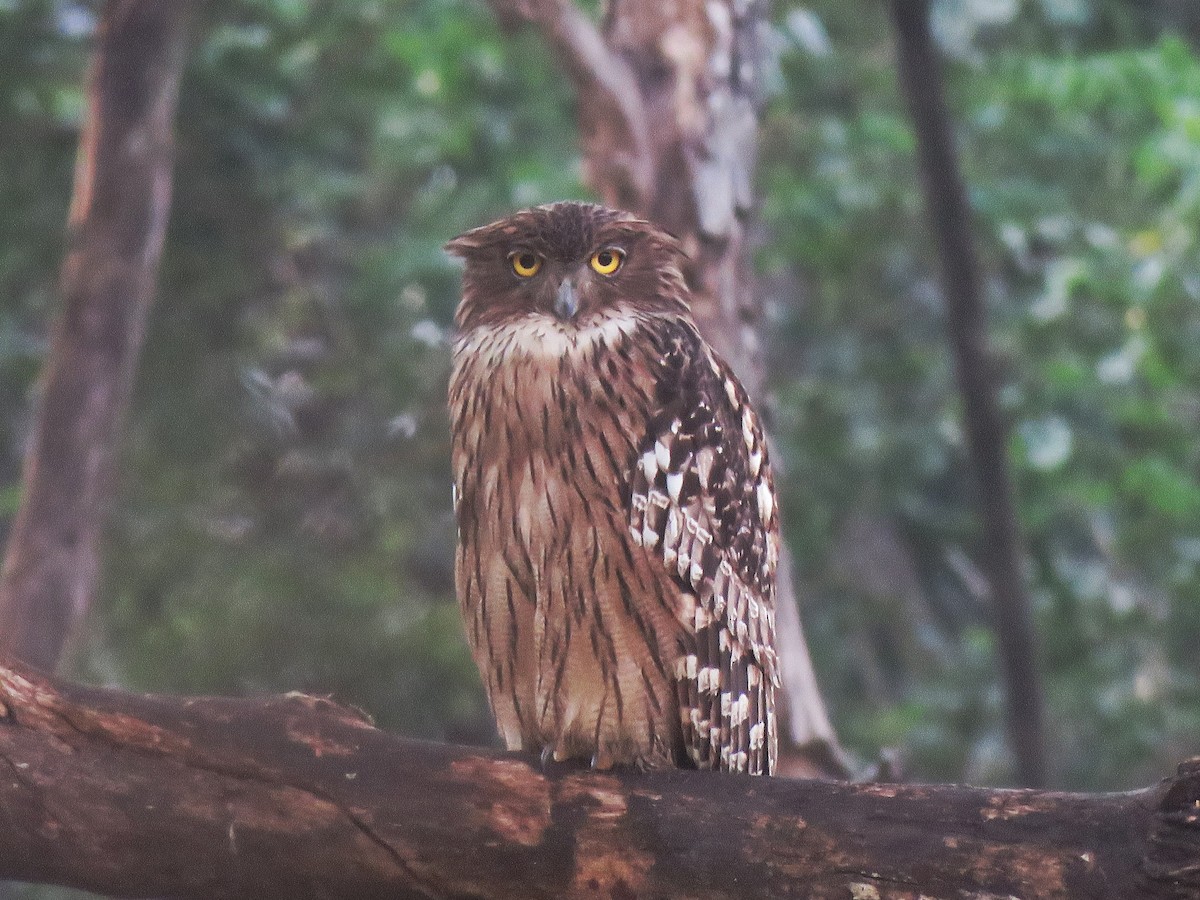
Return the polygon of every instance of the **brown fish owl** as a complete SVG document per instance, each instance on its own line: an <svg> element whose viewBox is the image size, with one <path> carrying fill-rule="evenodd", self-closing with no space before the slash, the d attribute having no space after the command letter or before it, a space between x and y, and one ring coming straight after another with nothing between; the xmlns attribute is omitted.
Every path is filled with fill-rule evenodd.
<svg viewBox="0 0 1200 900"><path fill-rule="evenodd" d="M459 236L446 248L466 261L450 388L458 546L455 578L468 638L507 747L590 761L594 766L687 767L771 774L776 756L774 602L779 543L777 508L763 432L741 384L700 335L692 318L678 242L648 222L597 205L563 202L528 210Z"/></svg>

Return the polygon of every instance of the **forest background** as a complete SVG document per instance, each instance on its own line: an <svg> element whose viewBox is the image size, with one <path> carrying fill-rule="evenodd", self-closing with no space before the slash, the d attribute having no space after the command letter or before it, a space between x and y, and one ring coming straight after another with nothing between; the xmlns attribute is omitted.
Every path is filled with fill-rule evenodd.
<svg viewBox="0 0 1200 900"><path fill-rule="evenodd" d="M439 248L450 236L521 206L585 196L571 89L535 31L501 31L485 5L456 0L357 3L215 0L199 8L180 94L173 208L156 302L125 430L100 598L73 642L65 669L81 680L163 692L239 694L306 689L359 705L397 733L467 743L495 742L454 602L445 387L458 270ZM1045 677L1050 784L1098 791L1150 784L1195 749L1200 726L1200 247L1200 11L1185 0L939 0L933 14L983 261L1032 599ZM758 183L756 263L767 312L768 414L782 471L783 508L814 665L841 741L864 762L896 746L914 779L1013 783L980 531L908 114L897 81L894 41L884 3L775 3ZM54 314L83 100L83 74L98 9L89 3L0 1L0 514L8 522L20 504L20 473Z"/></svg>

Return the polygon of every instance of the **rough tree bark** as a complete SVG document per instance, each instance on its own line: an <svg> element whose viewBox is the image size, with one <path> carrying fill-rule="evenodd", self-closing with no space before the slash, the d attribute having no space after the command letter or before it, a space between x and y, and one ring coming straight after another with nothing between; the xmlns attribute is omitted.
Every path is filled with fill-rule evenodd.
<svg viewBox="0 0 1200 900"><path fill-rule="evenodd" d="M64 303L43 372L37 418L24 468L22 501L9 538L0 579L0 650L52 670L68 637L92 601L100 572L100 542L114 477L117 446L152 297L170 207L173 117L184 52L184 22L188 4L133 0L110 0L103 7L87 81L87 112L82 134L69 221L69 247L60 278Z"/></svg>
<svg viewBox="0 0 1200 900"><path fill-rule="evenodd" d="M546 775L533 760L512 754L408 741L377 731L357 713L306 695L245 699L154 697L68 685L16 665L0 667L0 877L58 883L123 897L247 898L631 898L949 898L1194 898L1200 896L1200 758L1181 765L1178 775L1147 791L1095 796L943 786L856 785L685 772L629 773L563 769Z"/></svg>
<svg viewBox="0 0 1200 900"><path fill-rule="evenodd" d="M569 0L490 0L502 23L533 23L550 45L575 86L587 181L606 204L644 214L680 238L691 262L685 274L693 291L695 316L705 337L725 357L760 406L764 393L763 353L758 338L763 313L750 261L747 225L752 210L766 22L766 0L684 0L669 4L611 0L599 26ZM784 686L781 773L847 775L847 768L819 692L801 627L786 551L779 586L777 632Z"/></svg>
<svg viewBox="0 0 1200 900"><path fill-rule="evenodd" d="M948 326L963 409L971 465L976 478L984 536L983 552L1008 698L1008 726L1021 783L1031 786L1045 785L1044 704L1040 663L1032 615L1024 584L1022 548L1007 455L1008 427L997 406L997 380L989 348L981 269L972 235L970 206L958 163L943 84L941 64L929 30L929 0L892 0L891 7L898 37L899 69L915 126L920 167L932 227L940 253Z"/></svg>

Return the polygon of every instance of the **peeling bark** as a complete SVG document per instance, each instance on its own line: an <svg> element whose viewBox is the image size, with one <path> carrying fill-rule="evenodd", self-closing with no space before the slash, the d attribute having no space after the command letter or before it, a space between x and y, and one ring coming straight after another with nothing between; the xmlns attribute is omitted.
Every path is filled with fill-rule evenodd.
<svg viewBox="0 0 1200 900"><path fill-rule="evenodd" d="M490 0L501 22L533 24L552 48L575 87L587 183L606 204L644 215L680 238L690 260L685 274L693 294L693 311L704 337L726 358L761 409L764 397L763 353L759 338L763 312L751 265L748 231L754 201L753 186L767 29L765 0L685 0L669 4L611 0L599 25L582 13L571 0ZM848 770L818 689L798 615L789 554L784 553L778 595L777 642L783 676L781 772L847 777Z"/></svg>
<svg viewBox="0 0 1200 900"><path fill-rule="evenodd" d="M0 667L0 877L56 883L123 897L270 898L470 897L475 898L878 898L1194 898L1200 896L1200 758L1183 764L1176 777L1141 792L1095 796L951 786L851 785L693 772L600 772L558 767L548 773L523 756L400 739L374 729L360 714L319 698L300 695L255 699L181 698L134 694L70 685L15 664Z"/></svg>
<svg viewBox="0 0 1200 900"><path fill-rule="evenodd" d="M21 504L10 535L0 578L0 650L52 670L74 628L90 606L98 584L101 565L100 544L114 478L117 446L150 307L170 208L173 121L183 58L187 4L134 0L109 0L103 8L87 82L87 111L79 151L69 223L69 248L60 279L64 303L45 365L35 427L24 467Z"/></svg>

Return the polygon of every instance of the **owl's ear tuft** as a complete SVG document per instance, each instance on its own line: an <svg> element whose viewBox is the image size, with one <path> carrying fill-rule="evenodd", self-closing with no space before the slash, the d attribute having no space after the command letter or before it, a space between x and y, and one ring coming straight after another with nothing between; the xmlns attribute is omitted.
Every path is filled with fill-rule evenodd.
<svg viewBox="0 0 1200 900"><path fill-rule="evenodd" d="M685 259L691 259L691 255L685 247L684 242L673 233L664 229L658 229L661 242L665 249L678 254Z"/></svg>
<svg viewBox="0 0 1200 900"><path fill-rule="evenodd" d="M683 241L671 232L647 222L640 220L618 222L609 228L605 234L610 234L618 240L633 240L642 239L647 240L661 251L677 255L683 259L689 259L690 255L684 245Z"/></svg>
<svg viewBox="0 0 1200 900"><path fill-rule="evenodd" d="M518 217L514 216L474 228L454 238L445 244L443 248L448 254L462 258L467 258L512 241L515 235L521 231L521 223Z"/></svg>
<svg viewBox="0 0 1200 900"><path fill-rule="evenodd" d="M454 238L445 244L443 248L450 255L462 258L468 257L496 243L502 236L502 228L503 222L495 222L472 229Z"/></svg>
<svg viewBox="0 0 1200 900"><path fill-rule="evenodd" d="M443 246L443 250L450 255L455 257L464 258L481 248L482 244L480 237L477 233L481 229L474 229L456 237L449 241Z"/></svg>

